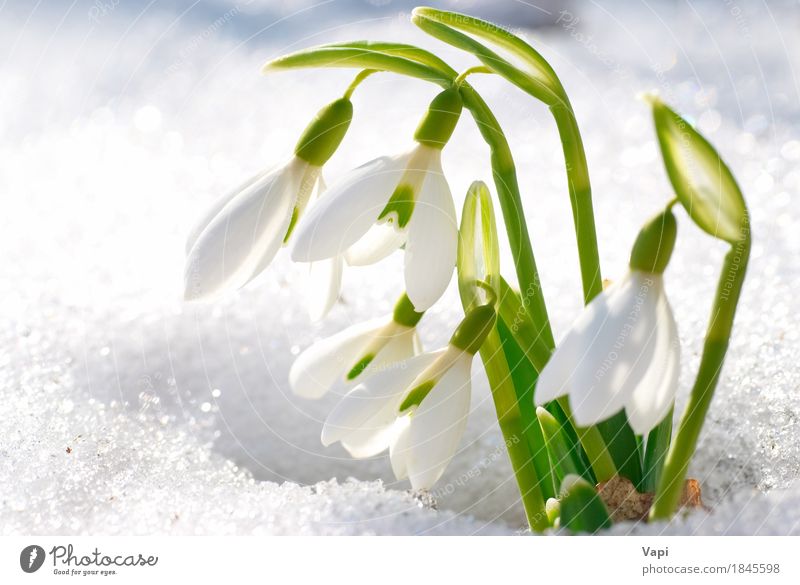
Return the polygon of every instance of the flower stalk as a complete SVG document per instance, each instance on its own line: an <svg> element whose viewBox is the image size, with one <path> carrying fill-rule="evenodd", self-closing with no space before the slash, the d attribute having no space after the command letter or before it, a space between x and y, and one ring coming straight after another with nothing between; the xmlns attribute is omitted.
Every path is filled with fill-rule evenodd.
<svg viewBox="0 0 800 585"><path fill-rule="evenodd" d="M706 334L698 372L685 410L667 455L650 515L651 519L669 519L677 508L689 465L717 385L729 344L735 315L743 286L751 247L750 221L742 193L729 168L708 141L683 119L654 96L649 96L666 170L678 200L698 226L711 235L731 244L724 260Z"/></svg>

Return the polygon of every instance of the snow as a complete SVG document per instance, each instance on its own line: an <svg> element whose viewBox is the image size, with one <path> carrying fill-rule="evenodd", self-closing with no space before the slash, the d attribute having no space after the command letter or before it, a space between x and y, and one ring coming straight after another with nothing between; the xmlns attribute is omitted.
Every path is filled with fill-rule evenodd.
<svg viewBox="0 0 800 585"><path fill-rule="evenodd" d="M390 310L402 281L402 253L376 267L347 270L343 299L323 325L310 325L302 302L303 270L282 256L256 283L214 305L187 305L180 301L184 235L207 204L251 173L283 160L311 114L342 91L353 73L300 71L261 78L259 65L279 53L315 43L364 37L405 40L434 48L459 68L472 61L418 34L390 5L364 19L332 6L268 14L227 2L192 9L189 3L158 2L140 12L125 3L79 2L72 5L8 2L0 19L0 190L2 194L0 299L0 534L174 533L179 534L515 534L524 521L480 365L474 366L473 412L462 447L431 498L416 498L392 477L386 456L353 462L340 447L323 448L318 441L322 421L338 396L311 403L291 396L285 377L294 356L315 339ZM605 277L620 278L638 226L670 197L646 107L633 96L654 86L668 102L699 123L734 170L750 205L755 245L730 355L689 475L701 481L710 513L701 511L667 525L615 526L612 533L800 534L798 333L793 316L800 310L800 220L791 203L800 186L798 39L790 34L789 4L694 3L684 6L613 4L552 14L555 25L533 33L545 56L552 61L574 101L590 161ZM481 75L474 83L495 108L515 151L533 240L557 337L563 333L580 308L579 280L563 168L553 125L544 108L500 82ZM353 131L325 171L328 180L366 159L405 148L422 109L437 90L422 83L376 74L357 90ZM677 250L665 280L684 344L679 411L693 379L723 249L680 216ZM466 116L444 154L444 168L458 199L473 179L490 180L485 147ZM426 348L441 346L461 314L454 286L421 324Z"/></svg>

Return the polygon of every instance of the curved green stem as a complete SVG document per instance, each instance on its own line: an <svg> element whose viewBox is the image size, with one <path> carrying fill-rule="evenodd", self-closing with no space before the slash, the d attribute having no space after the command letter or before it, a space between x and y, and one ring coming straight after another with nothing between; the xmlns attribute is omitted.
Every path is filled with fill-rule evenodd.
<svg viewBox="0 0 800 585"><path fill-rule="evenodd" d="M343 95L344 98L349 99L351 98L353 93L358 86L368 77L373 74L378 72L378 70L372 69L364 69L358 73L351 83L348 87Z"/></svg>
<svg viewBox="0 0 800 585"><path fill-rule="evenodd" d="M732 246L725 258L719 281L696 380L691 392L690 397L669 451L664 465L650 516L654 519L668 519L675 511L679 502L690 461L695 451L699 436L718 381L729 343L736 309L741 293L750 252L751 242L748 217L745 212L741 240Z"/></svg>
<svg viewBox="0 0 800 585"><path fill-rule="evenodd" d="M552 67L533 47L517 36L489 22L466 15L419 6L413 13L413 21L427 33L451 45L473 54L488 68L549 107L557 126L563 149L576 235L585 304L602 291L602 281L588 170L582 140L573 110L562 84ZM520 61L519 66L469 35L474 35L488 41Z"/></svg>
<svg viewBox="0 0 800 585"><path fill-rule="evenodd" d="M483 66L475 66L467 69L458 75L454 81L454 85L459 85L465 80L467 76L474 74L490 74L494 72L487 67Z"/></svg>
<svg viewBox="0 0 800 585"><path fill-rule="evenodd" d="M550 107L557 126L563 150L578 251L585 305L602 291L602 280L589 174L584 147L574 112L567 101Z"/></svg>

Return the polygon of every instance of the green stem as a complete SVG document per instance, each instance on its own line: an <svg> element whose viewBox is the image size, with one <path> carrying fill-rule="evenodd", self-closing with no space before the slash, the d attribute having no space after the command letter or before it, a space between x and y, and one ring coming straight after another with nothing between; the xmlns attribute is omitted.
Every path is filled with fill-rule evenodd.
<svg viewBox="0 0 800 585"><path fill-rule="evenodd" d="M351 98L353 93L358 86L368 77L373 74L378 72L378 70L372 69L364 69L358 73L346 90L343 96L344 98L349 99Z"/></svg>
<svg viewBox="0 0 800 585"><path fill-rule="evenodd" d="M498 121L482 98L466 81L460 87L464 106L471 112L481 134L491 149L491 161L507 235L515 265L519 285L525 300L524 307L536 330L541 332L544 343L552 350L555 344L523 210L514 161L507 141ZM601 435L595 427L579 428L573 424L599 481L610 478L617 472ZM571 421L571 410L565 398L558 402Z"/></svg>
<svg viewBox="0 0 800 585"><path fill-rule="evenodd" d="M751 244L748 219L746 214L742 228L742 238L726 255L707 332L697 377L687 405L665 462L651 512L651 519L669 519L678 506L690 460L694 453L701 430L717 384L728 347L736 309L743 285Z"/></svg>
<svg viewBox="0 0 800 585"><path fill-rule="evenodd" d="M551 348L555 346L550 325L542 289L526 223L512 154L505 136L496 118L482 98L467 82L460 84L460 90L465 107L471 112L481 134L491 151L491 166L509 242L521 291L526 301L525 309L537 329L542 331L545 343Z"/></svg>
<svg viewBox="0 0 800 585"><path fill-rule="evenodd" d="M567 397L560 397L556 401L566 415L576 432L598 482L606 481L617 474L617 469L597 426L584 427L580 427L575 424L568 401Z"/></svg>
<svg viewBox="0 0 800 585"><path fill-rule="evenodd" d="M465 80L467 76L474 74L490 74L494 72L487 67L483 66L475 66L465 70L457 76L454 82L455 85L459 85Z"/></svg>
<svg viewBox="0 0 800 585"><path fill-rule="evenodd" d="M508 365L503 352L498 330L494 328L481 347L480 353L490 385L500 427L515 475L528 522L532 530L540 532L548 528L549 524L545 510L545 502L539 484L540 480L536 472L526 434L527 426L531 423L523 420Z"/></svg>
<svg viewBox="0 0 800 585"><path fill-rule="evenodd" d="M576 237L585 304L602 291L602 281L594 215L588 169L584 148L574 112L569 102L566 101L550 107L558 129L564 155Z"/></svg>

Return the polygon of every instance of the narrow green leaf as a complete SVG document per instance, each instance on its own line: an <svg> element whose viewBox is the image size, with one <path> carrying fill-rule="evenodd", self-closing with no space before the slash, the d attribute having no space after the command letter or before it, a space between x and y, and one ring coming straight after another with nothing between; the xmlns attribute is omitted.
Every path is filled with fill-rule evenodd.
<svg viewBox="0 0 800 585"><path fill-rule="evenodd" d="M279 70L318 67L353 68L363 68L396 73L435 82L444 87L450 87L455 75L448 75L438 69L414 60L356 46L352 47L344 45L324 45L302 50L279 57L265 64L262 68L262 73L267 73Z"/></svg>
<svg viewBox="0 0 800 585"><path fill-rule="evenodd" d="M662 473L665 458L671 442L673 421L673 410L672 408L666 416L648 435L645 450L643 469L643 478L641 483L638 487L639 491L644 492L651 492L655 491Z"/></svg>
<svg viewBox="0 0 800 585"><path fill-rule="evenodd" d="M520 416L524 424L524 433L531 455L542 495L546 499L555 496L556 485L544 437L537 421L535 407L533 403L533 390L538 374L514 340L506 324L499 318L496 325L502 345L503 353L507 362L511 379L516 395Z"/></svg>
<svg viewBox="0 0 800 585"><path fill-rule="evenodd" d="M545 409L555 418L560 427L564 439L568 442L574 465L581 470L580 475L592 484L597 484L597 478L593 469L589 458L581 443L581 440L567 413L563 410L559 401L552 401L545 405Z"/></svg>
<svg viewBox="0 0 800 585"><path fill-rule="evenodd" d="M381 41L349 41L327 45L327 47L358 49L367 50L397 57L401 57L421 64L439 71L446 75L454 78L458 73L440 58L432 53L417 46L401 43Z"/></svg>
<svg viewBox="0 0 800 585"><path fill-rule="evenodd" d="M498 312L508 325L515 339L527 357L538 371L541 371L552 353L546 341L545 333L533 323L519 293L510 286L502 276L498 279ZM525 302L531 302L527 298Z"/></svg>
<svg viewBox="0 0 800 585"><path fill-rule="evenodd" d="M553 466L557 471L557 477L560 482L565 477L570 474L581 475L581 470L578 468L573 459L570 446L563 434L561 426L552 414L542 407L537 407L536 413Z"/></svg>
<svg viewBox="0 0 800 585"><path fill-rule="evenodd" d="M596 425L604 441L617 469L618 474L630 480L635 485L639 485L642 479L642 473L641 456L636 436L629 424L625 412L621 411L607 420L601 422Z"/></svg>
<svg viewBox="0 0 800 585"><path fill-rule="evenodd" d="M548 105L554 105L567 102L564 90L554 70L540 54L522 39L490 22L459 13L444 11L428 7L417 7L412 14L412 21L428 33L445 42L473 54L486 66L509 81ZM496 50L491 49L468 35L472 35L490 43Z"/></svg>
<svg viewBox="0 0 800 585"><path fill-rule="evenodd" d="M729 168L722 160L711 144L686 121L656 97L650 96L656 130L666 170L676 195L690 216L699 227L711 235L734 244L743 239L743 232L749 228L746 208L742 194Z"/></svg>
<svg viewBox="0 0 800 585"><path fill-rule="evenodd" d="M569 475L561 482L560 497L560 525L576 533L595 533L612 525L607 509L592 485L582 478L576 475Z"/></svg>

